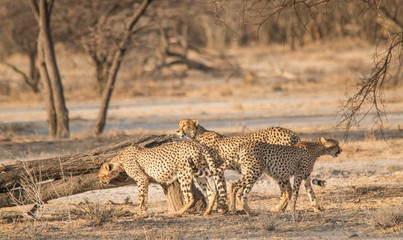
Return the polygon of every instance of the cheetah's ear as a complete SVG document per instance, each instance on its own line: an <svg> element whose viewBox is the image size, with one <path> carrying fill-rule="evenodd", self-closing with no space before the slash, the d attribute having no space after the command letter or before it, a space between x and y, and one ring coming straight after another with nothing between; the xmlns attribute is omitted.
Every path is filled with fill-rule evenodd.
<svg viewBox="0 0 403 240"><path fill-rule="evenodd" d="M319 140L321 143L321 144L325 146L327 144L327 140L323 137L320 137Z"/></svg>
<svg viewBox="0 0 403 240"><path fill-rule="evenodd" d="M102 167L103 168L108 171L110 171L111 167L110 168L109 162L108 164L107 162L103 164Z"/></svg>
<svg viewBox="0 0 403 240"><path fill-rule="evenodd" d="M191 120L193 121L196 127L198 127L199 123L199 121L200 120L196 119Z"/></svg>

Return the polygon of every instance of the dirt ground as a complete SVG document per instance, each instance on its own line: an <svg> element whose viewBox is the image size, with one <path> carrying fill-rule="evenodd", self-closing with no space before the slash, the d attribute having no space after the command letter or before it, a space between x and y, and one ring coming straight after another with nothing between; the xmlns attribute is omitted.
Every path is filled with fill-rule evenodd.
<svg viewBox="0 0 403 240"><path fill-rule="evenodd" d="M403 163L401 157L403 153L403 138L384 140L371 139L349 142L343 145L343 152L338 158L322 157L317 163L311 176L328 181L325 187L313 187L320 202L326 210L319 213L313 212L303 188L297 205L298 214L294 223L293 217L288 210L281 213L273 213L268 210L279 202L279 190L275 183L263 177L255 186L248 198L254 215L246 216L240 211L236 214L222 214L215 212L206 218L197 213L191 213L179 218L170 217L166 207L166 202L161 188L156 185L150 185L149 209L146 215L139 215L137 211L137 186L128 186L120 189L98 190L52 201L46 204L39 221L32 221L19 217L23 211L17 207L1 208L1 226L0 237L6 239L25 239L35 237L42 239L166 239L213 238L294 239L345 239L349 238L360 239L401 239L403 235L402 217L403 213ZM226 171L227 181L232 181L240 177L235 172ZM67 141L52 143L58 147L69 145ZM400 219L390 220L395 212ZM95 145L100 139L94 139Z"/></svg>
<svg viewBox="0 0 403 240"><path fill-rule="evenodd" d="M289 210L279 213L273 213L268 210L279 202L279 189L273 181L264 177L257 182L249 195L249 204L254 214L250 217L240 211L235 214L221 214L214 211L212 215L205 217L193 212L178 218L169 216L162 188L154 184L149 187L149 211L143 215L138 214L137 186L133 185L114 189L98 190L53 200L45 204L37 220L30 220L20 215L26 211L24 207L0 208L0 239L247 239L403 239L403 133L401 129L403 125L403 97L401 88L387 89L384 95L389 118L384 124L384 136L370 131L374 126L370 120L366 120L351 130L348 141L344 139L344 127L337 127L338 114L346 93L353 91L354 80L361 73L370 70L372 47L365 46L336 46L322 51L314 47L308 47L295 52L276 50L266 51L241 50L233 53L243 65L243 74L228 80L222 77L202 76L195 80L195 74L177 81L164 82L164 92L158 83L135 83L134 90L117 88L108 120L109 127L102 137L92 137L91 128L97 113L95 103L86 99L79 101L75 100L76 93L67 93L72 129L72 138L63 140L56 140L46 137L46 120L41 100L26 103L21 96L17 102L5 99L0 104L0 164L18 160L28 160L82 152L142 135L164 133L174 134L178 120L189 117L201 119L201 124L208 128L231 135L279 125L290 128L299 134L302 140L317 140L319 136L331 137L339 140L343 151L338 158L322 157L317 161L312 177L326 180L326 187L314 186L314 190L325 211L314 213L302 186L297 204L298 216L292 216ZM226 171L226 178L229 183L240 177L237 173ZM138 89L144 89L144 95L138 95ZM72 84L65 73L67 84Z"/></svg>

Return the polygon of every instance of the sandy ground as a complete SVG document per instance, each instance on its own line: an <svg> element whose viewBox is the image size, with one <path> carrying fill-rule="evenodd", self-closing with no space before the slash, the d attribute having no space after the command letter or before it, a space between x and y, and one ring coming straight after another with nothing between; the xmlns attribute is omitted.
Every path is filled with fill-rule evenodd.
<svg viewBox="0 0 403 240"><path fill-rule="evenodd" d="M205 217L193 212L179 218L169 217L165 197L160 186L153 184L149 186L149 210L144 216L138 213L137 187L133 185L114 189L94 191L52 200L44 206L40 220L32 221L17 216L24 211L17 207L0 208L0 239L225 239L403 239L403 133L401 129L403 119L401 89L388 89L385 93L385 105L389 114L384 126L384 136L369 131L374 127L370 117L351 130L348 141L344 140L344 128L337 127L340 107L345 98L346 88L360 72L369 70L371 49L337 49L322 51L308 48L297 52L273 52L269 54L240 51L236 55L244 62L244 72L252 71L255 77L251 80L240 76L228 80L207 76L197 81L186 79L168 84L165 90L169 96L155 96L156 83L141 85L145 91L150 91L150 96L118 97L112 101L105 135L95 138L91 132L98 106L96 101L68 101L71 122L72 138L64 140L54 140L47 137L46 120L42 103L0 103L0 165L11 161L35 159L81 152L125 140L132 137L152 133L174 133L179 119L186 118L198 118L203 126L227 134L237 134L279 125L292 129L298 133L303 140L316 140L321 136L339 139L343 152L338 158L322 157L317 162L312 176L327 181L326 187L313 186L318 198L326 211L314 214L302 186L297 206L298 214L295 220L288 210L281 213L273 213L268 210L279 202L279 189L273 181L264 177L257 182L249 196L249 203L254 215L249 217L240 212L233 214L221 214L214 211L211 216ZM240 177L236 172L226 171L226 179L230 182ZM397 214L398 220L389 220Z"/></svg>
<svg viewBox="0 0 403 240"><path fill-rule="evenodd" d="M403 139L393 139L389 140L364 140L344 144L342 154L337 158L323 157L317 162L312 176L326 181L327 185L323 187L313 186L320 203L327 210L315 214L302 187L297 206L298 212L296 223L288 210L281 213L273 213L268 210L279 202L279 189L273 181L263 176L257 183L248 197L254 216L246 216L240 211L236 214L221 214L214 211L211 216L203 217L198 213L192 212L179 218L170 217L167 210L165 197L160 186L153 184L149 188L149 209L146 215L140 215L137 210L137 187L134 185L113 189L92 191L50 201L45 207L40 221L31 222L17 217L22 211L15 207L1 209L1 227L0 236L5 239L25 239L35 236L45 239L193 239L207 238L214 239L226 238L231 239L247 238L256 239L350 239L401 239L403 235L403 228L401 224L383 228L378 226L379 222L388 222L387 217L391 211L403 213L403 163L402 159ZM92 217L104 212L108 217L100 227ZM240 177L236 172L226 171L226 180L230 182ZM86 207L87 199L99 213L90 212Z"/></svg>

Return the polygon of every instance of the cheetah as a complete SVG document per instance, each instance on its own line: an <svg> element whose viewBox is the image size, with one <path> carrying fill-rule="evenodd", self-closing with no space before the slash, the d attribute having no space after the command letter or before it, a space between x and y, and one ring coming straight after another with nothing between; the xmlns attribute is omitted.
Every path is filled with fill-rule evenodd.
<svg viewBox="0 0 403 240"><path fill-rule="evenodd" d="M246 142L253 141L267 142L267 143L283 145L293 145L301 141L300 140L297 134L291 130L279 127L274 127L264 130L244 135L229 137L225 136L213 131L207 130L202 126L200 125L198 119L184 119L179 122L178 126L177 133L181 138L185 136L208 147L214 154L216 160L221 164L227 159L233 159L237 154L240 145ZM234 169L240 172L240 166L236 163L232 161L228 168Z"/></svg>
<svg viewBox="0 0 403 240"><path fill-rule="evenodd" d="M222 162L226 160L230 162L227 168L235 170L242 174L242 167L238 162L233 160L238 157L241 145L250 142L263 142L271 144L291 146L301 142L299 136L291 130L280 127L274 127L244 135L231 137L227 137L216 132L207 130L199 124L198 119L184 119L179 122L177 132L180 137L187 137L203 144L210 148L215 160L217 161L216 165L222 164ZM310 182L305 184L307 193L313 192L309 177L304 180L305 181ZM286 191L291 191L291 185L288 179L287 190L281 188L281 196L286 196ZM316 179L312 182L317 185L324 186L326 181Z"/></svg>
<svg viewBox="0 0 403 240"><path fill-rule="evenodd" d="M174 216L180 216L190 208L194 200L191 190L191 185L193 177L192 170L187 161L192 161L197 167L203 169L211 165L212 159L210 154L207 149L203 146L194 142L185 141L181 142L163 145L152 148L146 148L133 145L123 150L109 162L105 162L101 167L98 173L101 183L108 184L112 179L117 177L120 173L125 172L137 182L139 194L139 207L141 212L147 211L147 203L148 185L151 180L162 185L168 185L178 179L182 191L184 195L184 207L176 213L172 214ZM210 215L216 196L208 184L207 180L202 178L196 178L198 185L202 187L207 187L203 193L207 192L208 206L204 215ZM223 186L223 170L212 167L211 172L214 177L218 193L226 197L226 190Z"/></svg>
<svg viewBox="0 0 403 240"><path fill-rule="evenodd" d="M320 211L321 207L318 203L311 186L311 182L306 180L312 172L314 167L315 162L321 155L330 155L335 158L341 153L341 149L337 140L331 139L326 139L321 137L318 142L310 142L304 141L291 146L274 145L262 142L249 142L244 144L241 148L237 162L241 165L242 177L231 184L229 188L231 204L231 211L236 211L235 195L236 201L248 215L251 211L247 203L247 196L256 181L263 173L277 181L283 194L280 203L272 211L284 210L288 204L288 200L292 199L292 203L291 210L295 214L296 203L301 182L305 179L305 186L311 203L316 211ZM291 197L290 184L289 179L294 175L294 181L292 189L292 198Z"/></svg>

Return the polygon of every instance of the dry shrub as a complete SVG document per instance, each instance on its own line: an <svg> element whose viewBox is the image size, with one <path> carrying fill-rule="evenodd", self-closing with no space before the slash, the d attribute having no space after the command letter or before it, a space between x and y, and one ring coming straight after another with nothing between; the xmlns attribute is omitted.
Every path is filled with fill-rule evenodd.
<svg viewBox="0 0 403 240"><path fill-rule="evenodd" d="M23 232L23 236L27 237L27 239L36 240L42 239L42 232L46 231L47 227L48 227L47 222L33 221L32 222L32 223L25 227L22 232Z"/></svg>
<svg viewBox="0 0 403 240"><path fill-rule="evenodd" d="M366 186L362 187L353 187L354 193L356 195L374 194L376 193L383 192L384 192L386 188L381 186Z"/></svg>
<svg viewBox="0 0 403 240"><path fill-rule="evenodd" d="M262 229L264 229L266 231L271 232L275 230L278 224L279 219L278 219L276 215L269 215L271 216L266 216L263 218L263 222L261 224Z"/></svg>
<svg viewBox="0 0 403 240"><path fill-rule="evenodd" d="M80 218L88 220L91 226L100 226L106 222L111 220L111 219L119 217L124 215L127 213L121 208L116 207L110 204L103 205L98 202L95 203L91 202L86 198L85 201L77 205L77 209L71 211Z"/></svg>
<svg viewBox="0 0 403 240"><path fill-rule="evenodd" d="M374 227L386 229L401 226L399 227L403 229L403 208L400 204L399 206L391 206L386 208L382 208L378 209L374 214L373 212L371 219L371 223Z"/></svg>
<svg viewBox="0 0 403 240"><path fill-rule="evenodd" d="M20 187L18 187L9 191L9 195L12 200L24 217L31 220L36 221L41 220L45 210L45 203L42 199L40 188L40 182L42 182L42 176L40 168L38 177L34 172L27 168L26 163L22 162L25 171L21 177L20 183ZM33 204L33 207L27 211L27 204Z"/></svg>
<svg viewBox="0 0 403 240"><path fill-rule="evenodd" d="M21 177L20 186L16 188L9 191L9 195L21 214L24 218L30 220L28 224L21 233L25 237L28 239L40 239L43 231L46 231L47 225L47 221L44 221L43 217L45 210L45 203L42 199L40 189L40 182L42 182L42 176L40 168L39 171L39 175L37 175L29 169L23 161L23 166L25 171ZM32 208L28 208L28 204L33 204Z"/></svg>
<svg viewBox="0 0 403 240"><path fill-rule="evenodd" d="M403 168L402 166L396 165L392 165L390 166L389 166L385 169L389 172L394 172L401 171Z"/></svg>
<svg viewBox="0 0 403 240"><path fill-rule="evenodd" d="M155 233L155 231L151 231L147 232L148 231L144 230L145 232L143 238L143 239L148 240L166 240L183 239L178 236L175 235L173 236L168 235L160 234Z"/></svg>

